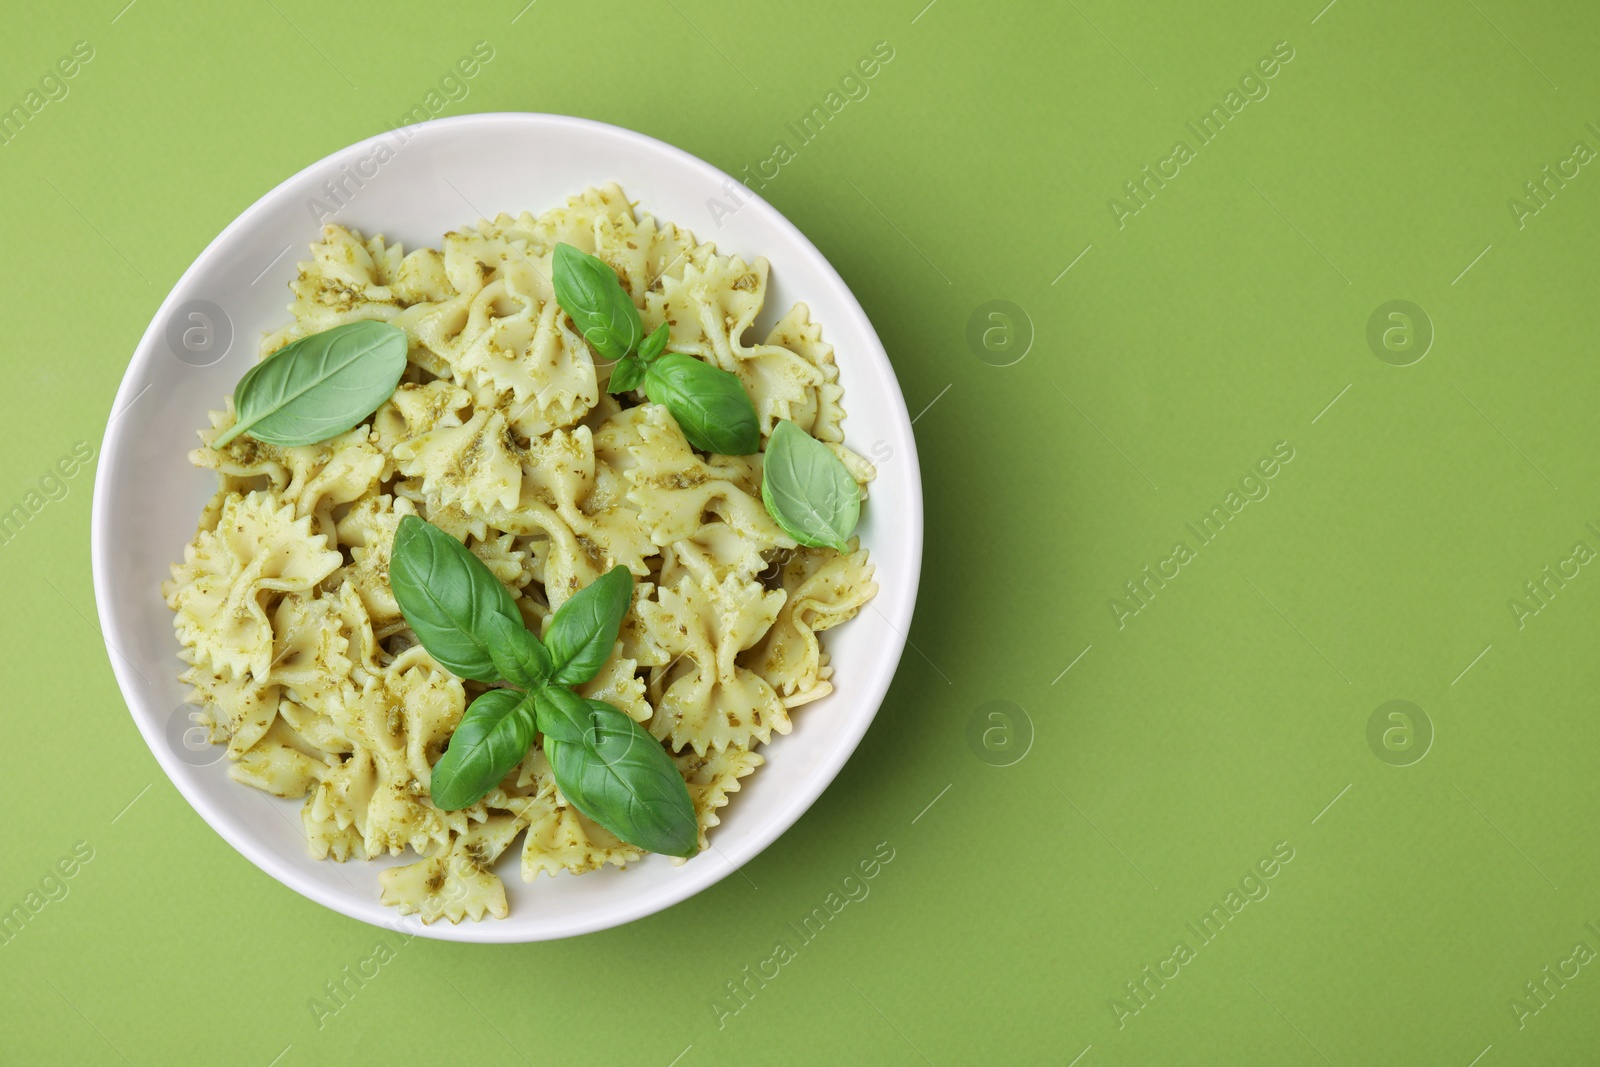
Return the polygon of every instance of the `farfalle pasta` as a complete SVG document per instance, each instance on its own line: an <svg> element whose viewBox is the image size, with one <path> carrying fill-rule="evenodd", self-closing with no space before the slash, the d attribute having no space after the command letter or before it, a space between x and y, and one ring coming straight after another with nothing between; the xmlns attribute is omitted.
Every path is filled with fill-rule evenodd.
<svg viewBox="0 0 1600 1067"><path fill-rule="evenodd" d="M494 866L519 842L522 878L626 866L645 854L587 818L562 795L540 745L471 809L443 812L430 801L430 775L468 705L486 686L457 678L432 659L408 628L388 581L390 550L400 519L417 514L463 542L510 591L535 634L568 597L616 565L635 575L635 593L611 657L580 694L614 705L665 745L689 789L703 848L741 782L765 762L757 748L794 728L793 710L830 692L835 680L818 634L856 615L877 590L865 550L801 547L772 519L761 502L762 457L697 453L665 407L604 391L610 376L556 302L551 283L553 249L563 241L604 260L638 308L647 333L666 323L669 349L735 373L752 400L764 439L784 419L828 445L863 487L874 471L842 443L843 402L834 355L804 305L796 305L757 341L755 325L766 303L769 263L722 255L684 230L637 213L617 186L608 184L541 215L500 216L445 235L437 248L412 250L335 225L327 226L291 285L293 322L263 339L262 358L300 338L362 319L384 321L406 332L409 364L395 393L361 425L316 445L280 447L242 435L212 447L236 422L232 404L213 415L191 460L217 473L219 487L163 591L174 617L185 681L236 782L299 801L310 855L332 861L406 855L412 860L381 872L382 901L426 922L507 915L507 892Z"/></svg>

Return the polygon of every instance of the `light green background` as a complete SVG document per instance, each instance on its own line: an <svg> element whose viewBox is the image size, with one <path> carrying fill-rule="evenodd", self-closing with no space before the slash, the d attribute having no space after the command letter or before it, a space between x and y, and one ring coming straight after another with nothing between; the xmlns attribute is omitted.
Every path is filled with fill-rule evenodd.
<svg viewBox="0 0 1600 1067"><path fill-rule="evenodd" d="M742 872L670 911L600 935L514 948L411 942L320 1029L306 1003L380 936L277 885L218 839L169 785L127 716L94 624L87 537L92 470L0 549L5 673L0 906L18 904L78 840L95 856L0 954L0 1060L19 1063L307 1063L368 1060L675 1063L1516 1064L1593 1062L1600 1053L1600 966L1587 965L1520 1027L1510 1002L1600 926L1600 861L1595 850L1599 579L1587 565L1520 629L1508 602L1582 540L1597 550L1595 278L1600 172L1589 164L1519 229L1507 202L1581 140L1600 149L1599 17L1590 3L1480 0L993 5L960 0L724 6L697 0L648 3L326 4L279 0L220 6L104 0L9 6L0 38L0 102L10 106L81 39L96 56L0 155L5 371L0 509L21 502L77 440L97 445L126 360L166 291L216 232L276 182L332 150L389 127L480 39L496 56L443 113L522 109L589 116L651 133L731 171L756 162L880 40L895 57L764 192L837 266L879 328L916 421L928 508L923 593L896 683L857 755L806 817ZM1295 50L1269 87L1119 230L1107 201L1157 160L1279 40ZM1295 458L1123 628L1108 605L1281 440ZM895 860L723 1028L710 1005L882 841ZM1368 350L1367 318L1395 298L1421 305L1437 334L1424 360L1394 368ZM1391 698L1420 705L1437 734L1421 762L1392 767L1368 748L1367 719ZM1021 363L996 368L968 347L968 318L989 299L1021 306L1036 336ZM974 713L995 699L1023 708L1035 736L1020 762L994 767L966 739ZM1280 841L1295 855L1209 946L1185 931ZM1183 938L1198 955L1121 1028L1110 1001Z"/></svg>

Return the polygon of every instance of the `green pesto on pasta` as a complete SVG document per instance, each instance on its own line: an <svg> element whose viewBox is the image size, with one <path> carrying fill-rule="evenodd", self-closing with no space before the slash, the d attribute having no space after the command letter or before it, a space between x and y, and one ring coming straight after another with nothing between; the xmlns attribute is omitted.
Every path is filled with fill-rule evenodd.
<svg viewBox="0 0 1600 1067"><path fill-rule="evenodd" d="M791 711L832 691L832 667L817 634L854 616L876 591L866 551L800 547L769 517L761 501L761 456L705 456L692 449L672 416L640 394L607 394L610 366L598 363L555 300L550 284L553 248L566 242L609 263L638 308L647 333L668 324L668 348L736 374L753 401L763 438L784 418L829 446L864 487L873 467L843 445L841 395L833 352L801 303L752 344L767 292L768 262L721 255L686 231L636 212L618 186L608 184L541 215L497 216L414 251L329 224L293 283L292 323L263 339L262 358L294 340L350 321L383 320L407 332L410 363L395 394L361 425L321 444L281 448L240 435L218 450L208 446L234 424L233 408L214 413L191 460L216 472L220 486L163 592L172 610L187 682L235 781L302 803L302 820L311 856L338 861L411 853L416 861L382 872L382 901L428 922L507 915L505 886L491 867L520 839L522 878L627 865L644 855L581 814L562 797L539 746L475 807L451 813L433 807L429 775L480 684L451 676L413 638L388 585L389 550L400 519L417 514L463 541L510 590L535 633L566 598L617 564L633 572L636 592L612 656L581 693L617 706L665 744L686 781L698 817L701 848L740 781L765 762L757 747L792 729Z"/></svg>

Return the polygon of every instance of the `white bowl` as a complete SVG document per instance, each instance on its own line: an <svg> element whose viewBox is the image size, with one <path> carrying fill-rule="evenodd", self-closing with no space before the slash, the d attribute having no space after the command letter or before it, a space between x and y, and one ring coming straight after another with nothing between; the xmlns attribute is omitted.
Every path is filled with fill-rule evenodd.
<svg viewBox="0 0 1600 1067"><path fill-rule="evenodd" d="M455 941L520 942L563 937L616 926L675 904L725 877L770 844L803 814L839 772L872 721L896 669L911 621L920 567L923 515L917 456L907 411L890 363L865 313L830 264L790 222L735 180L685 152L632 131L572 117L532 114L481 114L434 121L380 135L335 153L283 182L244 212L205 249L165 300L134 354L109 417L94 493L92 551L97 606L112 665L135 721L165 772L192 806L219 834L265 872L314 901L363 921ZM187 463L197 432L255 360L259 336L289 321L287 284L326 220L418 245L436 245L443 233L500 212L543 211L608 180L619 182L641 211L675 222L726 252L771 260L771 282L763 328L797 300L808 304L839 364L849 446L879 464L859 532L876 568L877 597L859 617L827 634L836 691L796 712L793 733L760 749L767 760L731 799L708 850L679 867L654 854L629 868L521 882L513 847L498 866L511 902L509 918L426 925L379 904L378 870L415 857L340 863L309 858L295 801L279 800L228 779L221 746L195 746L170 617L158 588L194 531L201 508L214 490L214 476Z"/></svg>

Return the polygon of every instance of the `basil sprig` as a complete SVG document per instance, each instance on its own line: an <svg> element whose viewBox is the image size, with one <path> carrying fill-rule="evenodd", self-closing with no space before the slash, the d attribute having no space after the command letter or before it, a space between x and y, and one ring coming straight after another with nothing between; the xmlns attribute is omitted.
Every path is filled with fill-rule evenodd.
<svg viewBox="0 0 1600 1067"><path fill-rule="evenodd" d="M408 339L404 331L385 322L366 320L346 324L295 340L250 369L240 380L234 391L235 424L214 440L211 447L219 448L243 432L265 443L289 447L313 444L346 432L364 420L392 395L407 364Z"/></svg>
<svg viewBox="0 0 1600 1067"><path fill-rule="evenodd" d="M678 423L689 443L702 451L727 455L751 455L760 449L759 422L753 405L738 376L684 353L663 353L670 335L666 322L641 342L643 327L637 309L610 267L601 260L564 243L555 247L553 282L558 303L597 352L615 363L607 390L614 393L643 389L650 401L665 406Z"/></svg>
<svg viewBox="0 0 1600 1067"><path fill-rule="evenodd" d="M762 499L770 515L789 536L803 545L849 551L848 540L858 521L860 506L859 485L840 459L825 445L789 420L778 420L769 438L763 461Z"/></svg>
<svg viewBox="0 0 1600 1067"><path fill-rule="evenodd" d="M661 744L623 712L605 702L585 699L570 689L591 681L611 654L633 594L633 579L626 567L615 567L569 598L553 616L546 643L527 630L509 592L476 556L450 535L415 515L402 518L394 538L389 571L394 598L419 641L441 664L465 678L507 684L473 700L432 772L431 795L436 808L459 811L476 803L516 768L540 733L558 787L578 810L625 842L656 852L687 857L698 851L698 825L685 782Z"/></svg>

